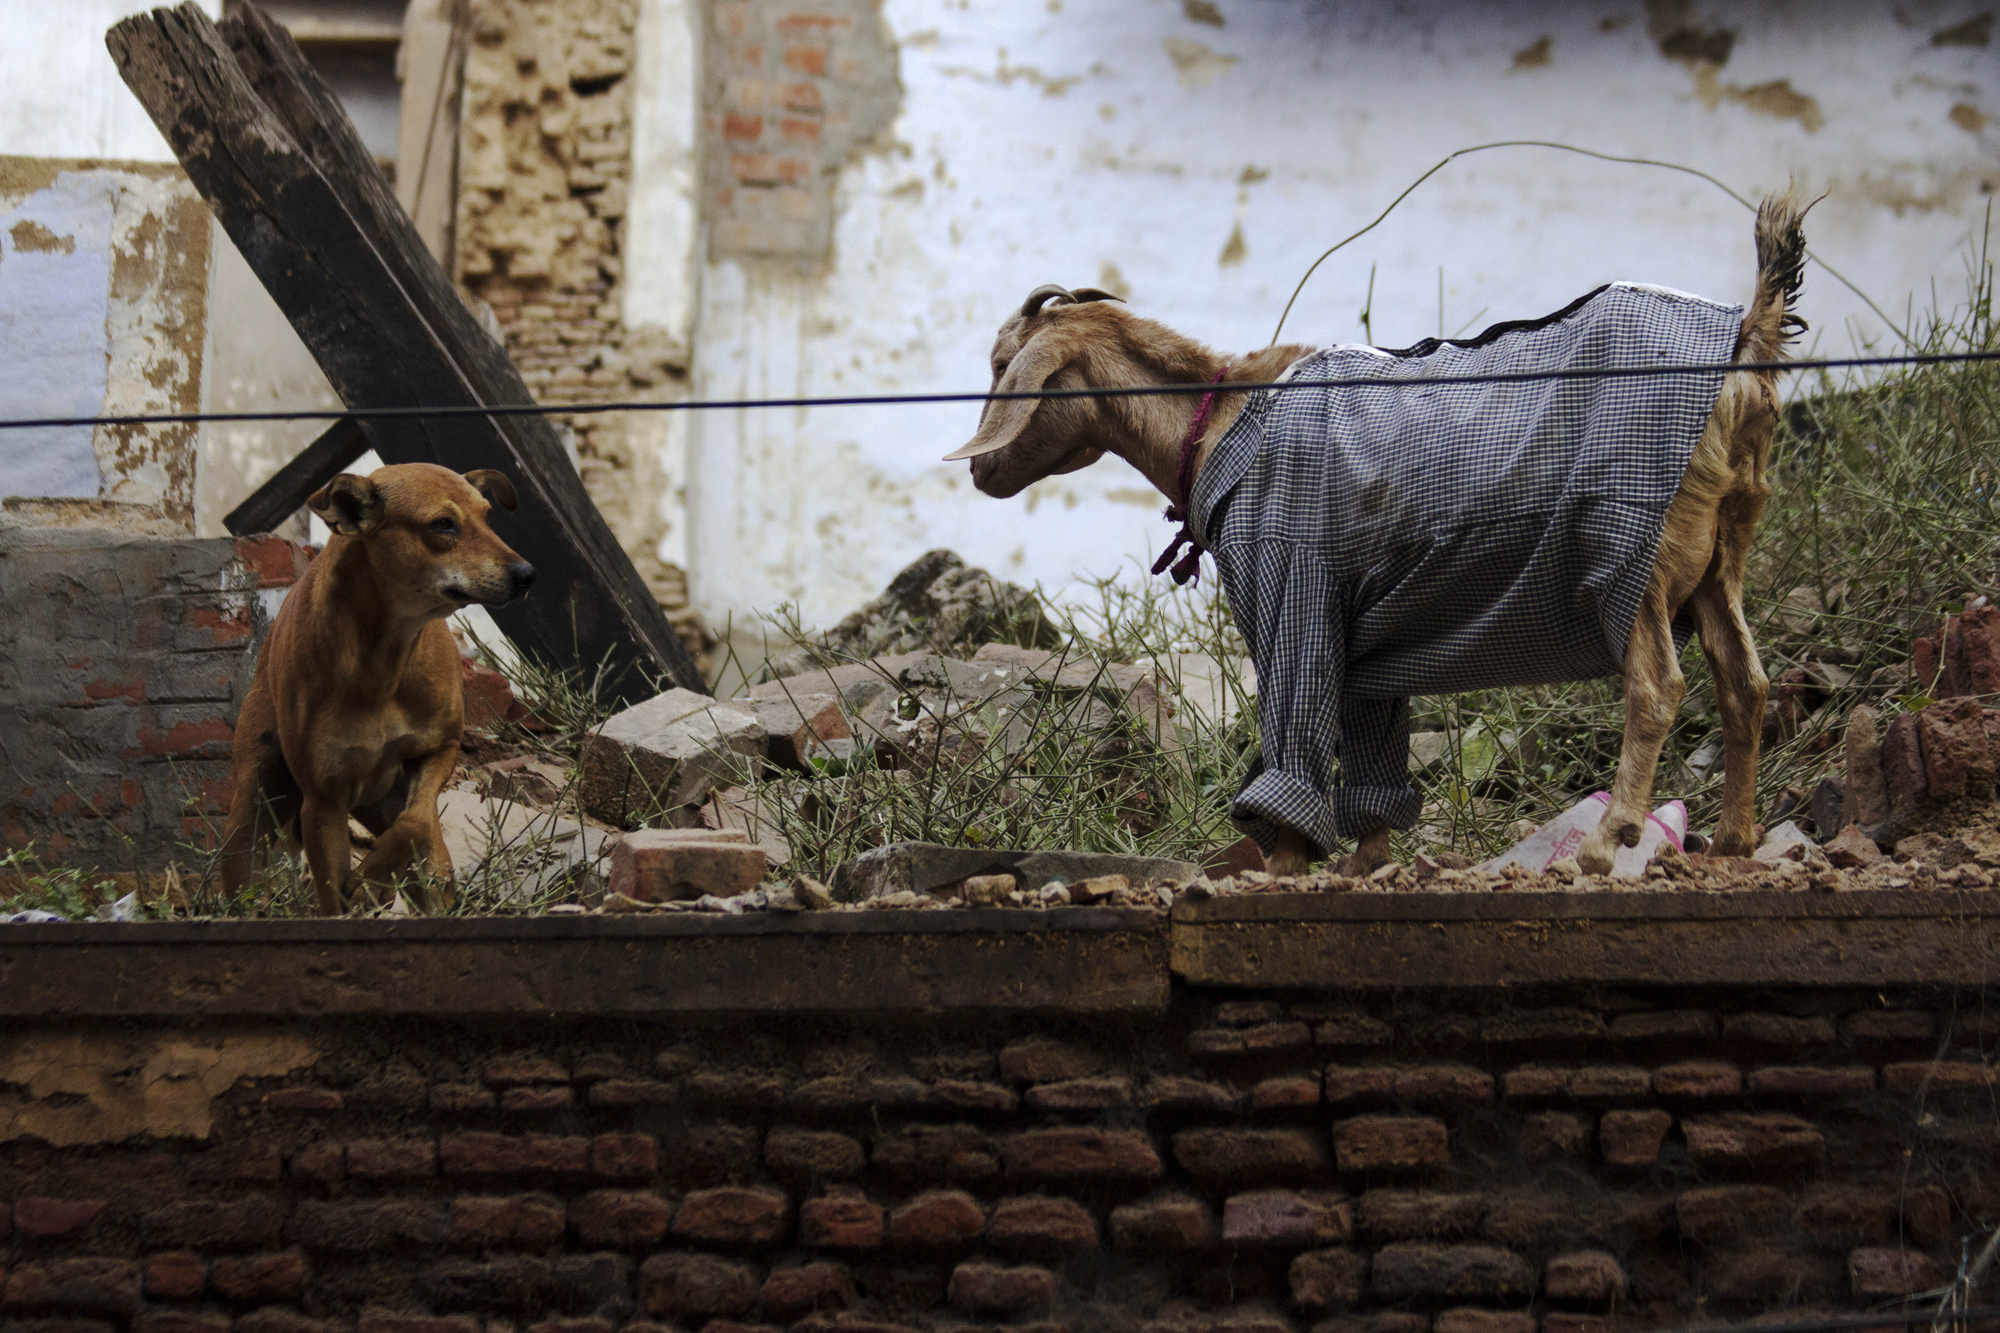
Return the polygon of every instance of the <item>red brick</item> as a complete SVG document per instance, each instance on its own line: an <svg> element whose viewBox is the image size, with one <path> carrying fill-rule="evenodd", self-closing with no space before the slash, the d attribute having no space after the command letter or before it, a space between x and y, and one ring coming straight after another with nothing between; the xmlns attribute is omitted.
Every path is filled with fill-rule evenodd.
<svg viewBox="0 0 2000 1333"><path fill-rule="evenodd" d="M761 848L745 843L704 842L689 839L682 830L641 830L624 835L611 846L609 885L610 891L645 902L692 900L708 894L727 898L754 890L767 874L767 855ZM777 170L767 154L734 154L731 161L753 168L748 177L739 166L738 178L777 182Z"/></svg>
<svg viewBox="0 0 2000 1333"><path fill-rule="evenodd" d="M1286 1015L1284 1006L1276 1001L1264 1000L1226 1000L1216 1003L1212 1013L1212 1020L1217 1026L1241 1028L1282 1021Z"/></svg>
<svg viewBox="0 0 2000 1333"><path fill-rule="evenodd" d="M1092 1049L1047 1038L1036 1037L1015 1041L1004 1047L998 1058L998 1068L1002 1077L1017 1083L1048 1083L1088 1077L1102 1068L1102 1056Z"/></svg>
<svg viewBox="0 0 2000 1333"><path fill-rule="evenodd" d="M570 1071L566 1065L538 1052L526 1051L496 1057L486 1062L481 1076L487 1086L497 1088L542 1084L569 1083Z"/></svg>
<svg viewBox="0 0 2000 1333"><path fill-rule="evenodd" d="M1590 1151L1593 1127L1591 1120L1581 1115L1561 1112L1537 1112L1524 1117L1519 1145L1522 1158L1532 1164L1586 1157Z"/></svg>
<svg viewBox="0 0 2000 1333"><path fill-rule="evenodd" d="M70 1258L16 1264L7 1274L1 1304L11 1308L59 1307L87 1314L126 1314L139 1307L142 1285L142 1270L136 1262L107 1258Z"/></svg>
<svg viewBox="0 0 2000 1333"><path fill-rule="evenodd" d="M370 1306L362 1312L356 1326L356 1333L479 1333L480 1321L468 1315L441 1317L407 1314Z"/></svg>
<svg viewBox="0 0 2000 1333"><path fill-rule="evenodd" d="M1465 1106L1490 1104L1494 1098L1494 1081L1490 1075L1473 1067L1460 1065L1439 1065L1403 1069L1396 1072L1395 1091L1399 1098L1415 1104Z"/></svg>
<svg viewBox="0 0 2000 1333"><path fill-rule="evenodd" d="M428 1107L436 1113L459 1114L493 1109L498 1103L497 1094L477 1084L463 1083L450 1083L433 1086L428 1093Z"/></svg>
<svg viewBox="0 0 2000 1333"><path fill-rule="evenodd" d="M34 1196L25 1196L16 1200L13 1210L14 1229L25 1235L40 1237L54 1237L68 1235L84 1230L106 1206L106 1201L63 1199Z"/></svg>
<svg viewBox="0 0 2000 1333"><path fill-rule="evenodd" d="M729 140L747 142L754 141L760 138L763 132L763 120L762 116L734 113L726 113L723 120L723 137Z"/></svg>
<svg viewBox="0 0 2000 1333"><path fill-rule="evenodd" d="M821 1261L775 1270L765 1278L759 1302L772 1317L788 1322L816 1310L845 1308L852 1301L853 1291L845 1269L838 1265Z"/></svg>
<svg viewBox="0 0 2000 1333"><path fill-rule="evenodd" d="M1002 1200L993 1211L985 1232L988 1246L1003 1253L1048 1257L1095 1249L1099 1243L1099 1228L1090 1212L1071 1199L1040 1196L1024 1196Z"/></svg>
<svg viewBox="0 0 2000 1333"><path fill-rule="evenodd" d="M303 575L307 560L306 552L296 544L282 537L264 535L233 539L234 557L255 574L258 589L288 587Z"/></svg>
<svg viewBox="0 0 2000 1333"><path fill-rule="evenodd" d="M218 1311L196 1310L149 1310L137 1315L132 1322L133 1333L227 1333L231 1326L229 1316ZM23 1332L37 1324L44 1326L37 1333L57 1333L46 1325L54 1324L65 1333L72 1333L68 1326L76 1322L88 1325L90 1321L51 1320L47 1321L24 1321L13 1326Z"/></svg>
<svg viewBox="0 0 2000 1333"><path fill-rule="evenodd" d="M1331 1164L1324 1137L1316 1131L1304 1129L1235 1129L1205 1128L1179 1131L1173 1138L1174 1156L1197 1179L1224 1184L1253 1184L1308 1180L1324 1176Z"/></svg>
<svg viewBox="0 0 2000 1333"><path fill-rule="evenodd" d="M1506 1249L1489 1245L1448 1245L1426 1242L1405 1242L1388 1245L1375 1254L1370 1269L1376 1298L1387 1302L1460 1300L1521 1301L1533 1293L1536 1273L1524 1259Z"/></svg>
<svg viewBox="0 0 2000 1333"><path fill-rule="evenodd" d="M1831 1068L1811 1066L1780 1066L1755 1069L1747 1077L1747 1088L1753 1094L1804 1096L1841 1096L1872 1092L1876 1084L1875 1071L1867 1066Z"/></svg>
<svg viewBox="0 0 2000 1333"><path fill-rule="evenodd" d="M1332 1245L1346 1242L1351 1236L1351 1207L1340 1195L1311 1194L1274 1188L1229 1196L1223 1210L1222 1239L1229 1244L1295 1247Z"/></svg>
<svg viewBox="0 0 2000 1333"><path fill-rule="evenodd" d="M1378 1047L1388 1045L1393 1038L1393 1029L1388 1025L1361 1012L1337 1005L1299 1004L1292 1007L1293 1018L1314 1022L1313 1035L1315 1045L1338 1047Z"/></svg>
<svg viewBox="0 0 2000 1333"><path fill-rule="evenodd" d="M1670 1010L1625 1014L1612 1018L1608 1025L1608 1035L1616 1042L1676 1041L1692 1043L1711 1042L1718 1036L1719 1025L1716 1015L1708 1010Z"/></svg>
<svg viewBox="0 0 2000 1333"><path fill-rule="evenodd" d="M948 1300L959 1309L974 1316L1013 1316L1036 1312L1047 1312L1054 1303L1057 1287L1056 1275L1043 1268L1032 1266L1005 1267L986 1261L960 1263L954 1270L948 1283Z"/></svg>
<svg viewBox="0 0 2000 1333"><path fill-rule="evenodd" d="M1830 1246L1847 1246L1881 1244L1889 1240L1899 1211L1894 1196L1861 1188L1829 1185L1812 1188L1799 1204L1793 1218L1799 1230L1818 1244Z"/></svg>
<svg viewBox="0 0 2000 1333"><path fill-rule="evenodd" d="M1603 1316L1553 1311L1542 1316L1541 1333L1608 1333L1609 1324Z"/></svg>
<svg viewBox="0 0 2000 1333"><path fill-rule="evenodd" d="M1537 1322L1533 1314L1525 1311L1483 1309L1474 1307L1456 1307L1438 1313L1433 1320L1433 1333L1536 1333Z"/></svg>
<svg viewBox="0 0 2000 1333"><path fill-rule="evenodd" d="M1623 1300L1629 1291L1629 1281L1623 1267L1615 1256L1601 1251L1580 1251L1556 1256L1548 1261L1544 1271L1543 1288L1549 1299L1593 1305L1605 1305Z"/></svg>
<svg viewBox="0 0 2000 1333"><path fill-rule="evenodd" d="M1888 1248L1858 1248L1848 1255L1848 1274L1853 1296L1864 1301L1911 1295L1942 1286L1945 1279L1943 1273L1933 1261L1921 1252Z"/></svg>
<svg viewBox="0 0 2000 1333"><path fill-rule="evenodd" d="M1591 1100L1644 1098L1651 1093L1651 1077L1645 1069L1635 1066L1583 1066L1571 1071L1568 1089L1569 1096L1578 1100Z"/></svg>
<svg viewBox="0 0 2000 1333"><path fill-rule="evenodd" d="M1330 1066L1323 1073L1323 1089L1326 1102L1333 1105L1344 1105L1362 1101L1388 1103L1394 1096L1396 1070L1387 1066Z"/></svg>
<svg viewBox="0 0 2000 1333"><path fill-rule="evenodd" d="M929 1085L908 1076L858 1076L836 1075L811 1080L792 1090L785 1103L794 1110L828 1116L875 1116L886 1110L925 1108L934 1101Z"/></svg>
<svg viewBox="0 0 2000 1333"><path fill-rule="evenodd" d="M1468 1236L1478 1230L1490 1207L1486 1196L1475 1194L1455 1194L1378 1188L1363 1195L1354 1209L1357 1231L1364 1239L1375 1242L1405 1240L1452 1240Z"/></svg>
<svg viewBox="0 0 2000 1333"><path fill-rule="evenodd" d="M856 1192L844 1192L806 1201L799 1208L800 1242L807 1246L844 1250L867 1250L879 1247L885 1235L884 1210Z"/></svg>
<svg viewBox="0 0 2000 1333"><path fill-rule="evenodd" d="M1502 1081L1503 1095L1509 1099L1532 1100L1547 1100L1561 1097L1568 1092L1572 1071L1567 1068L1537 1065L1520 1067L1505 1073Z"/></svg>
<svg viewBox="0 0 2000 1333"><path fill-rule="evenodd" d="M1780 1230L1791 1222L1794 1205L1792 1196L1776 1187L1749 1185L1703 1187L1684 1191L1676 1199L1676 1222L1681 1235L1706 1245Z"/></svg>
<svg viewBox="0 0 2000 1333"><path fill-rule="evenodd" d="M1334 1129L1334 1144L1342 1173L1405 1172L1435 1169L1449 1164L1448 1136L1444 1122L1428 1117L1365 1116L1343 1121Z"/></svg>
<svg viewBox="0 0 2000 1333"><path fill-rule="evenodd" d="M2000 1067L1968 1062L1931 1061L1888 1064L1882 1070L1882 1090L1891 1094L1908 1095L1925 1092L1933 1095L1950 1092L1989 1092L2000 1085Z"/></svg>
<svg viewBox="0 0 2000 1333"><path fill-rule="evenodd" d="M1884 729L1880 750L1880 759L1883 776L1890 790L1893 807L1899 808L1924 802L1929 795L1925 764L1920 739L1920 727L1916 715L1905 713L1894 717Z"/></svg>
<svg viewBox="0 0 2000 1333"><path fill-rule="evenodd" d="M541 1250L560 1243L566 1227L562 1203L546 1194L522 1194L509 1196L462 1196L451 1201L447 1237L453 1245L498 1249Z"/></svg>
<svg viewBox="0 0 2000 1333"><path fill-rule="evenodd" d="M1840 1024L1841 1035L1848 1041L1858 1043L1916 1043L1927 1045L1935 1040L1935 1019L1928 1012L1913 1010L1873 1010L1849 1015Z"/></svg>
<svg viewBox="0 0 2000 1333"><path fill-rule="evenodd" d="M1159 1177L1163 1167L1150 1139L1142 1131L1077 1128L1057 1128L1028 1131L1005 1138L1000 1145L1004 1170L1010 1178L1058 1181L1088 1179L1148 1180Z"/></svg>
<svg viewBox="0 0 2000 1333"><path fill-rule="evenodd" d="M312 1087L294 1087L275 1090L265 1095L262 1102L268 1109L299 1112L336 1111L342 1109L344 1102L342 1094L334 1090Z"/></svg>
<svg viewBox="0 0 2000 1333"><path fill-rule="evenodd" d="M1599 1121L1599 1141L1604 1160L1609 1166L1630 1168L1649 1167L1656 1163L1665 1137L1673 1122L1673 1116L1662 1109L1608 1110Z"/></svg>
<svg viewBox="0 0 2000 1333"><path fill-rule="evenodd" d="M571 1105L573 1098L572 1089L566 1086L511 1087L502 1091L499 1098L499 1107L503 1112L514 1113L546 1112L565 1109Z"/></svg>
<svg viewBox="0 0 2000 1333"><path fill-rule="evenodd" d="M895 1243L918 1248L941 1249L970 1245L983 1233L986 1222L984 1211L970 1194L954 1191L928 1191L913 1198L894 1210L889 1219L889 1236Z"/></svg>
<svg viewBox="0 0 2000 1333"><path fill-rule="evenodd" d="M1121 1076L1113 1077L1095 1077L1038 1085L1029 1089L1025 1097L1028 1106L1035 1110L1061 1112L1104 1111L1129 1105L1133 1099L1133 1089L1129 1080Z"/></svg>
<svg viewBox="0 0 2000 1333"><path fill-rule="evenodd" d="M193 1252L177 1251L154 1255L145 1262L143 1288L147 1296L156 1299L190 1299L201 1294L206 1287L208 1265Z"/></svg>
<svg viewBox="0 0 2000 1333"><path fill-rule="evenodd" d="M227 1202L191 1201L167 1205L146 1214L142 1221L145 1233L163 1243L222 1249L250 1249L268 1244L277 1238L285 1216L279 1203L262 1195Z"/></svg>
<svg viewBox="0 0 2000 1333"><path fill-rule="evenodd" d="M1207 1249L1219 1243L1220 1232L1211 1209L1203 1200L1174 1192L1112 1209L1109 1222L1114 1249L1122 1253L1140 1255L1180 1252Z"/></svg>
<svg viewBox="0 0 2000 1333"><path fill-rule="evenodd" d="M511 718L518 719L526 716L526 709L515 699L510 680L499 671L477 665L462 656L460 662L463 726L468 729L485 729Z"/></svg>
<svg viewBox="0 0 2000 1333"><path fill-rule="evenodd" d="M771 1131L764 1144L764 1161L776 1177L790 1184L808 1186L824 1181L848 1179L862 1171L866 1160L861 1144L851 1136L842 1133L812 1131L793 1128L779 1128Z"/></svg>
<svg viewBox="0 0 2000 1333"><path fill-rule="evenodd" d="M652 1255L642 1264L639 1275L639 1297L646 1313L658 1316L723 1316L740 1314L753 1305L759 1288L750 1266L705 1254L685 1253L665 1253Z"/></svg>
<svg viewBox="0 0 2000 1333"><path fill-rule="evenodd" d="M786 48L783 59L786 66L801 73L817 77L826 75L827 48L820 46L795 46Z"/></svg>
<svg viewBox="0 0 2000 1333"><path fill-rule="evenodd" d="M645 1191L595 1190L572 1200L569 1206L569 1223L580 1241L588 1246L616 1249L629 1249L653 1244L666 1235L675 1211L669 1202L655 1193Z"/></svg>
<svg viewBox="0 0 2000 1333"><path fill-rule="evenodd" d="M439 1163L446 1176L492 1176L537 1175L581 1176L589 1173L590 1139L544 1135L511 1136L494 1133L467 1133L444 1136L439 1143Z"/></svg>
<svg viewBox="0 0 2000 1333"><path fill-rule="evenodd" d="M1661 1097L1679 1099L1708 1099L1740 1096L1743 1086L1742 1074L1734 1064L1717 1061L1687 1061L1658 1068L1653 1075L1653 1091Z"/></svg>
<svg viewBox="0 0 2000 1333"><path fill-rule="evenodd" d="M1995 777L1994 759L1987 740L1981 706L1976 697L1940 700L1916 714L1928 796L1935 800L1953 800L1968 797L1983 799L1992 796Z"/></svg>
<svg viewBox="0 0 2000 1333"><path fill-rule="evenodd" d="M671 1230L676 1237L700 1242L730 1244L758 1244L777 1240L784 1235L790 1211L788 1196L771 1188L722 1187L692 1192L685 1197L675 1214Z"/></svg>
<svg viewBox="0 0 2000 1333"><path fill-rule="evenodd" d="M1728 1043L1740 1043L1762 1047L1790 1047L1831 1045L1836 1039L1836 1029L1832 1020L1823 1016L1797 1017L1772 1013L1740 1013L1726 1016L1723 1021L1723 1040Z"/></svg>
<svg viewBox="0 0 2000 1333"><path fill-rule="evenodd" d="M658 1170L658 1149L656 1140L652 1135L633 1133L613 1133L596 1135L591 1144L591 1171L597 1177L611 1179L638 1179L653 1176Z"/></svg>
<svg viewBox="0 0 2000 1333"><path fill-rule="evenodd" d="M1825 1137L1811 1123L1789 1114L1724 1113L1683 1119L1682 1125L1691 1157L1700 1167L1748 1170L1803 1168L1819 1164L1825 1157Z"/></svg>
<svg viewBox="0 0 2000 1333"><path fill-rule="evenodd" d="M1345 1248L1323 1248L1298 1255L1291 1263L1288 1276L1293 1303L1302 1309L1316 1311L1332 1306L1347 1307L1359 1302L1368 1268L1368 1256Z"/></svg>
<svg viewBox="0 0 2000 1333"><path fill-rule="evenodd" d="M349 1174L358 1178L400 1181L418 1180L434 1176L437 1170L437 1145L432 1139L412 1139L391 1140L358 1140L347 1145L346 1164Z"/></svg>
<svg viewBox="0 0 2000 1333"><path fill-rule="evenodd" d="M219 1258L212 1265L210 1280L215 1290L228 1299L245 1302L268 1303L295 1300L303 1295L310 1271L303 1256L294 1251L247 1256Z"/></svg>
<svg viewBox="0 0 2000 1333"><path fill-rule="evenodd" d="M392 1198L366 1201L338 1201L305 1200L294 1209L288 1237L311 1251L325 1250L356 1254L408 1245L428 1245L442 1242L449 1230L445 1207L427 1200Z"/></svg>
<svg viewBox="0 0 2000 1333"><path fill-rule="evenodd" d="M1018 1110L1020 1099L1018 1094L1003 1085L982 1081L960 1080L939 1080L933 1084L933 1092L940 1104L958 1110L1008 1115Z"/></svg>
<svg viewBox="0 0 2000 1333"><path fill-rule="evenodd" d="M1150 1108L1181 1111L1228 1112L1240 1109L1246 1101L1244 1093L1230 1085L1179 1077L1167 1076L1150 1079L1142 1098L1143 1104Z"/></svg>
<svg viewBox="0 0 2000 1333"><path fill-rule="evenodd" d="M594 1108L619 1108L668 1104L675 1099L675 1090L671 1084L653 1080L620 1078L599 1082L590 1087L587 1094L588 1104Z"/></svg>
<svg viewBox="0 0 2000 1333"><path fill-rule="evenodd" d="M1306 1106L1317 1106L1321 1100L1321 1079L1313 1077L1283 1076L1262 1080L1253 1086L1250 1097L1251 1110L1280 1110Z"/></svg>

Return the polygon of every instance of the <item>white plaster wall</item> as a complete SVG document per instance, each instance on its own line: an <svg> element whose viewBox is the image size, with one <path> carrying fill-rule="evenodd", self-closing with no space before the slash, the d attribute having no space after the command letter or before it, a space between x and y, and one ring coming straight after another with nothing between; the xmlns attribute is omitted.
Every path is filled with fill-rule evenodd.
<svg viewBox="0 0 2000 1333"><path fill-rule="evenodd" d="M122 18L154 7L131 0L6 0L4 41L0 41L0 155L172 162L174 157L139 103L126 88L104 46L104 33ZM220 17L221 0L201 0L201 8L212 17Z"/></svg>
<svg viewBox="0 0 2000 1333"><path fill-rule="evenodd" d="M1396 6L1337 0L1218 0L1219 29L1178 0L884 0L907 94L890 144L844 169L832 260L814 276L726 261L700 275L692 389L702 397L983 389L992 330L1029 289L1043 282L1128 288L1133 308L1232 351L1264 344L1296 279L1323 248L1365 222L1440 156L1481 140L1537 137L1697 165L1753 198L1787 180L1830 195L1810 217L1815 248L1891 312L1960 289L1967 242L2000 178L1995 50L1931 44L1932 32L1972 16L1973 3L1746 3L1704 10L1703 21L1738 31L1731 59L1709 84L1658 51L1637 3ZM693 596L711 625L789 599L824 624L874 593L915 554L944 544L1007 577L1061 584L1079 572L1114 572L1165 544L1159 498L1116 459L999 502L975 494L962 465L936 461L973 431L977 406L706 413L691 424L688 489ZM1286 329L1298 341L1353 340L1373 264L1375 341L1395 347L1439 331L1440 266L1445 333L1549 311L1607 279L1637 278L1740 301L1751 284L1750 215L1712 187L1685 176L1527 148L1464 159L1439 174L1375 232L1322 267ZM1884 340L1879 320L1823 271L1809 269L1804 309L1825 352ZM1758 112L1730 93L1783 79L1818 105L1820 126ZM1515 55L1547 36L1547 63L1516 69ZM1971 105L1990 122L1975 131L1949 118L1953 106Z"/></svg>

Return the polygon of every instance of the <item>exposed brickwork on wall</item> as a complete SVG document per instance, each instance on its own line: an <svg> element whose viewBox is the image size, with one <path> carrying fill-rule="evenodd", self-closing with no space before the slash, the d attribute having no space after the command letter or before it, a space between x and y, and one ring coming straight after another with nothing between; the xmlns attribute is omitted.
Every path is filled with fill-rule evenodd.
<svg viewBox="0 0 2000 1333"><path fill-rule="evenodd" d="M1182 995L1169 1022L809 1022L787 1017L648 1033L626 1024L311 1026L317 1064L221 1093L208 1138L54 1149L14 1136L0 1165L0 1202L12 1202L0 1315L105 1318L153 1333L184 1329L477 1333L480 1318L561 1333L754 1328L889 1333L1007 1323L1038 1329L1285 1333L1583 1333L1782 1308L1850 1310L1935 1284L1972 1230L2000 1222L2000 1129L1992 1105L2000 1031L1986 997L1731 993L1698 1000L1562 995L1515 1001ZM39 1132L61 1138L65 1115L96 1115L88 1103L40 1110Z"/></svg>
<svg viewBox="0 0 2000 1333"><path fill-rule="evenodd" d="M831 239L834 182L845 160L889 127L901 98L895 58L876 0L833 0L804 7L789 0L715 0L710 10L708 47L705 56L704 127L708 145L705 179L710 258L766 257L818 263L826 258Z"/></svg>
<svg viewBox="0 0 2000 1333"><path fill-rule="evenodd" d="M158 869L176 858L177 843L205 841L227 809L229 756L234 718L253 676L256 654L285 588L304 572L306 551L280 538L150 539L84 529L0 528L0 613L8 620L0 651L0 841L13 848L33 840L38 853L114 871Z"/></svg>
<svg viewBox="0 0 2000 1333"><path fill-rule="evenodd" d="M459 278L469 293L491 305L511 354L531 391L544 403L599 401L629 396L676 397L686 377L686 350L652 333L634 333L621 323L622 234L631 161L630 81L637 0L476 0L466 68L456 252ZM623 419L591 415L570 420L587 489L691 646L700 646L686 605L685 576L657 559L659 478L649 459L638 457Z"/></svg>

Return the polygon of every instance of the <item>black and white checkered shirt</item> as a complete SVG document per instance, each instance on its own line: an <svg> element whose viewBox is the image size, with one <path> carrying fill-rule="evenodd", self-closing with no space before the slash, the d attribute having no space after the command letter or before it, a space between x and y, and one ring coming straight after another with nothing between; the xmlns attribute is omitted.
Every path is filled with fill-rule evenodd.
<svg viewBox="0 0 2000 1333"><path fill-rule="evenodd" d="M1268 850L1282 825L1326 848L1379 826L1413 827L1421 802L1407 779L1408 696L1583 679L1618 673L1674 494L1722 385L1719 374L1386 389L1338 388L1257 393L1214 449L1193 488L1192 524L1212 553L1257 671L1262 762L1233 803L1233 820ZM1743 310L1655 287L1619 284L1601 288L1547 319L1499 325L1466 342L1427 342L1398 352L1339 345L1302 357L1287 378L1405 378L1557 368L1725 361L1733 355Z"/></svg>

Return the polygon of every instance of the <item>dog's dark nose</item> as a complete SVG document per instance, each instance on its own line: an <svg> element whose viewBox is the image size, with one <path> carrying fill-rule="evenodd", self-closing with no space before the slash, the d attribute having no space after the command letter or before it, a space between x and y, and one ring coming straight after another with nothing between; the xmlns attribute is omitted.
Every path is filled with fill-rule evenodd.
<svg viewBox="0 0 2000 1333"><path fill-rule="evenodd" d="M526 595L535 581L536 571L532 565L525 561L509 566L508 571L512 596L518 598Z"/></svg>

